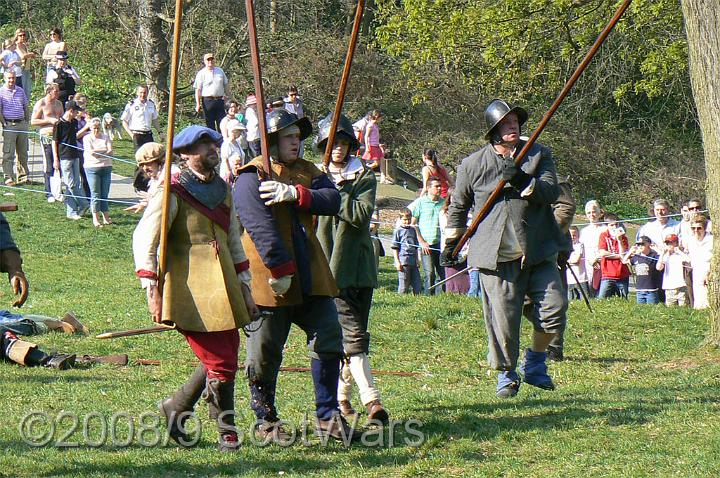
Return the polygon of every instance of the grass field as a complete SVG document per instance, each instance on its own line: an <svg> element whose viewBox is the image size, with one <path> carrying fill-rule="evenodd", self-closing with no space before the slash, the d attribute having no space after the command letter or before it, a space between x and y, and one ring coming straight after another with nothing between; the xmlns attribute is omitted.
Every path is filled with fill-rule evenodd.
<svg viewBox="0 0 720 478"><path fill-rule="evenodd" d="M353 477L426 476L718 476L720 469L720 406L718 353L702 345L707 327L707 316L690 310L643 307L620 301L596 302L593 315L579 302L571 304L565 362L550 366L558 390L549 393L524 385L516 399L504 401L494 398L495 376L487 371L485 333L478 300L454 296L430 298L397 295L390 262L382 262L381 281L372 312L373 367L381 370L418 372L413 378L378 374L377 381L393 420L418 420L424 440L418 447L404 443L417 438L401 426L395 429L393 448L388 446L389 432L384 433L385 447L302 445L261 447L246 442L238 454L219 455L214 448L215 432L203 403L197 408L204 427L199 447L188 451L169 446L144 447L151 437L138 437L139 416L156 410L156 401L172 392L193 369L194 358L179 335L173 332L107 341L53 334L33 338L43 349L98 354L127 352L131 359L160 359L161 366L99 366L62 372L0 364L3 423L0 427L0 476L126 477L131 476L308 476ZM95 230L90 220L66 221L60 205L48 205L41 195L15 195L21 211L6 214L23 253L32 292L25 311L57 317L72 309L95 332L150 326L142 291L134 277L131 256L131 233L138 218L112 209L116 226ZM314 409L310 374L281 373L278 402L282 417L296 424ZM18 425L31 411L39 411L58 421L48 446L32 447L23 441ZM286 349L285 366L307 366L303 335L294 329ZM238 424L246 431L252 423L245 381L239 378L237 392ZM116 417L116 437L102 437L100 423L110 423ZM128 421L120 412L135 418L135 434L127 447ZM7 285L0 288L0 305L11 302ZM80 420L76 432L65 437L72 428L72 414ZM56 441L77 442L79 447L57 447ZM527 345L530 327L525 325L523 342ZM39 423L34 431L50 429Z"/></svg>

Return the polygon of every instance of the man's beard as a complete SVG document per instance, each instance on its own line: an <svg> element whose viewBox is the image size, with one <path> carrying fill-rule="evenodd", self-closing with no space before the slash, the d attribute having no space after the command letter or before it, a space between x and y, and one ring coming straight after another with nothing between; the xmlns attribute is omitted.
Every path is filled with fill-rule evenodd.
<svg viewBox="0 0 720 478"><path fill-rule="evenodd" d="M214 169L219 163L220 159L216 153L213 153L203 158L201 163L203 167L204 168L209 171Z"/></svg>

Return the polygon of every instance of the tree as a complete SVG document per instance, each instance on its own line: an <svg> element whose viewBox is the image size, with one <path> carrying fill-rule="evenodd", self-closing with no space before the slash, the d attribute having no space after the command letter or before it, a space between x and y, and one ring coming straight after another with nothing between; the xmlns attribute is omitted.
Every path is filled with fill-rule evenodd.
<svg viewBox="0 0 720 478"><path fill-rule="evenodd" d="M149 88L149 97L155 101L162 110L167 105L168 97L169 62L168 43L162 28L162 21L159 15L161 0L138 0L138 25L143 61L143 65Z"/></svg>
<svg viewBox="0 0 720 478"><path fill-rule="evenodd" d="M720 62L717 57L720 50L720 0L683 0L682 4L689 49L689 66L692 89L698 114L703 143L707 179L706 192L709 211L713 219L713 233L718 233L718 219L720 219L720 114ZM716 242L712 260L710 280L711 341L716 345L720 345L720 259L719 248Z"/></svg>

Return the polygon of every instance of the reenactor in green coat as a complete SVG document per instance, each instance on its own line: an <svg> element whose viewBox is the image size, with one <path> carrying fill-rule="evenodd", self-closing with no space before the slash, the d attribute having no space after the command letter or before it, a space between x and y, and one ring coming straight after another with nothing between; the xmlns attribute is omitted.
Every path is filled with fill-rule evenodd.
<svg viewBox="0 0 720 478"><path fill-rule="evenodd" d="M317 235L339 288L339 294L335 299L339 320L343 333L343 345L345 357L338 389L338 401L341 413L346 416L357 414L349 401L353 378L358 385L361 400L371 421L388 422L388 414L381 404L379 390L375 387L368 356L370 337L368 330L369 315L374 289L377 285L377 265L369 228L375 206L377 184L374 172L365 166L361 160L349 153L357 150L358 146L350 121L342 115L336 131L328 174L340 191L341 201L340 211L336 216L319 216ZM332 121L332 113L319 123L320 131L315 143L316 149L325 152Z"/></svg>

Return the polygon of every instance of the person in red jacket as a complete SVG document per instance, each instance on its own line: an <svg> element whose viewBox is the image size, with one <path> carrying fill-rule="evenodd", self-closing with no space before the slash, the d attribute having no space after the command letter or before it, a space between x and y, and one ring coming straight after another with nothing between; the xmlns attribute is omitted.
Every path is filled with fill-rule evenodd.
<svg viewBox="0 0 720 478"><path fill-rule="evenodd" d="M618 215L609 212L605 216L608 228L599 235L598 254L601 261L601 280L598 298L606 298L617 295L627 300L630 272L628 266L622 262L622 258L629 249L629 242L624 227L618 221Z"/></svg>

